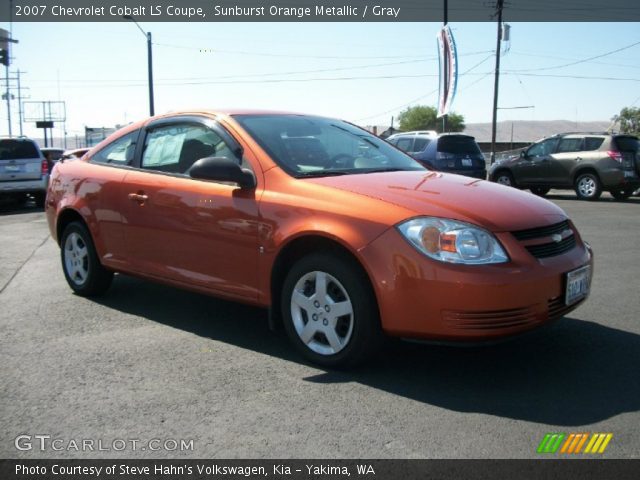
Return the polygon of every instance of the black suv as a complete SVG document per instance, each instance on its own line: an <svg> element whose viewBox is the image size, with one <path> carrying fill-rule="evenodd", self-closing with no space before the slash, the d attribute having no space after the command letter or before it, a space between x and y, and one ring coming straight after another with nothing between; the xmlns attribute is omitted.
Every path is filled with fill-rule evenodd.
<svg viewBox="0 0 640 480"><path fill-rule="evenodd" d="M579 199L594 200L599 198L603 190L609 191L615 199L624 200L631 196L640 186L640 159L638 138L630 135L603 133L565 133L546 138L521 151L520 155L492 165L489 171L489 179L495 182L520 188L529 188L534 194L545 195L551 188L560 189L574 189Z"/></svg>

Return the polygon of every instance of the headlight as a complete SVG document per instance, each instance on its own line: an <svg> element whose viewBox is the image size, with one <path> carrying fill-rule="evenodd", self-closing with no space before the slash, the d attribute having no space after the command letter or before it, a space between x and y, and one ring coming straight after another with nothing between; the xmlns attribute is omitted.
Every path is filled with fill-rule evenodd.
<svg viewBox="0 0 640 480"><path fill-rule="evenodd" d="M409 220L397 226L404 237L415 247L420 251L431 258L444 262L466 264L490 264L507 262L508 258L505 252L495 237L485 230L470 224L452 220L430 217L422 217Z"/></svg>

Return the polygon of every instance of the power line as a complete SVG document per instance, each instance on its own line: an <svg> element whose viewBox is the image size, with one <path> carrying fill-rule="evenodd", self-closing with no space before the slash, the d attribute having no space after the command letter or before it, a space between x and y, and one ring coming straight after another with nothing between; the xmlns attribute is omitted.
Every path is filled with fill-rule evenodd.
<svg viewBox="0 0 640 480"><path fill-rule="evenodd" d="M392 108L383 112L378 113L365 117L354 120L357 121L367 120L373 118L384 115L408 106L418 101L427 98L435 93L440 89L436 88L436 89L428 93L403 104ZM494 56L492 52L491 54L476 64L460 74L460 76L463 76L471 74L470 72ZM459 90L460 92L465 90L478 83L492 73L492 72L487 73L489 74L485 74L480 78L470 84Z"/></svg>
<svg viewBox="0 0 640 480"><path fill-rule="evenodd" d="M508 72L521 72L540 71L544 71L553 70L588 62L596 59L605 57L634 47L640 45L640 41L634 43L602 54L587 58L565 64L546 67L542 67L529 69L511 70Z"/></svg>

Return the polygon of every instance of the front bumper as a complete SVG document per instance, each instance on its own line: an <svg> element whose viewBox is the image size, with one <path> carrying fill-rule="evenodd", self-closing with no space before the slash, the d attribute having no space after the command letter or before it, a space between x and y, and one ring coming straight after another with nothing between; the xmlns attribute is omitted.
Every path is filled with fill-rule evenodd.
<svg viewBox="0 0 640 480"><path fill-rule="evenodd" d="M487 265L464 265L446 264L430 259L416 250L393 228L360 251L376 292L383 328L386 333L395 336L454 341L479 341L514 335L537 327L570 312L585 300L569 306L564 304L566 273L588 264L593 265L592 250L577 236L577 246L571 250L555 257L537 259L527 252L509 232L496 235L509 254L511 261L505 264Z"/></svg>

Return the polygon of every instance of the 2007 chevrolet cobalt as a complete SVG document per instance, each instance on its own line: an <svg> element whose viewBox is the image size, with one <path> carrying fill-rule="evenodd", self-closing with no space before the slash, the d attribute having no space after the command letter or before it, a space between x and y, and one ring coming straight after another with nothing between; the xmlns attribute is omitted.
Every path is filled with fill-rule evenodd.
<svg viewBox="0 0 640 480"><path fill-rule="evenodd" d="M593 261L591 250L562 210L550 202L528 193L485 181L427 170L401 151L356 126L340 120L295 114L246 111L219 112L193 111L154 117L121 129L77 161L56 164L45 203L49 227L60 246L63 274L75 293L88 296L106 291L116 271L200 292L270 308L272 322L281 321L294 346L306 357L325 366L352 364L365 358L385 335L454 341L478 341L514 335L562 316L583 302L589 294Z"/></svg>

